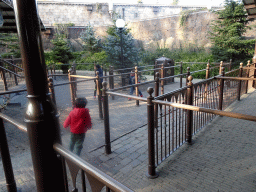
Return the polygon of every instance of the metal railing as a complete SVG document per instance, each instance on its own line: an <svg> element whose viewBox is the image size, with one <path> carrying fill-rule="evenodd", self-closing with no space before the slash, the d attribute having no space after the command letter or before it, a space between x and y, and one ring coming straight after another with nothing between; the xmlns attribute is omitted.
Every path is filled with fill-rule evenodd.
<svg viewBox="0 0 256 192"><path fill-rule="evenodd" d="M71 176L74 189L73 191L77 191L76 179L79 171L81 172L82 184L82 191L85 192L86 190L86 177L88 181L93 192L94 191L101 191L104 186L107 191L113 191L132 192L132 190L123 185L112 178L106 174L90 164L82 159L78 156L71 152L60 144L57 143L52 146L56 152L64 158L69 168ZM10 156L9 149L6 137L5 129L4 125L3 120L8 122L12 124L22 131L27 133L27 129L26 125L18 122L12 118L0 112L0 150L2 158L4 170L6 178L6 185L9 192L17 191L15 179L14 175Z"/></svg>
<svg viewBox="0 0 256 192"><path fill-rule="evenodd" d="M239 69L234 70L227 73L230 77L225 77L224 67L222 68L221 75L204 80L194 84L192 82L192 76L188 76L188 82L187 86L171 92L158 96L160 85L160 80L158 74L155 83L155 97L152 96L153 92L153 88L148 89L149 96L147 99L135 96L132 96L114 92L116 89L107 91L107 83L103 82L103 108L109 109L108 108L108 96L112 95L124 97L143 102L147 102L148 126L148 136L149 140L148 149L149 166L148 175L151 179L157 177L156 167L167 158L183 144L186 142L192 145L192 136L198 132L214 118L218 115L254 121L256 121L256 117L241 114L222 111L224 109L236 100L240 100L240 95L247 92L248 86L246 86L249 81L255 81L256 78L248 77L248 68L246 73L243 72L242 64ZM109 134L109 115L107 109L104 113L104 121L105 131ZM110 139L108 138L105 143L106 151L111 152L111 148ZM254 63L250 70L256 70ZM235 77L230 76L235 75Z"/></svg>
<svg viewBox="0 0 256 192"><path fill-rule="evenodd" d="M21 65L21 59L17 59L11 58L13 59L9 59L3 60L5 59L0 59L0 65L1 77L3 81L4 85L4 90L7 91L8 91L9 88L19 84L19 82L24 81L24 78L23 69L20 67ZM19 64L20 66L18 66Z"/></svg>

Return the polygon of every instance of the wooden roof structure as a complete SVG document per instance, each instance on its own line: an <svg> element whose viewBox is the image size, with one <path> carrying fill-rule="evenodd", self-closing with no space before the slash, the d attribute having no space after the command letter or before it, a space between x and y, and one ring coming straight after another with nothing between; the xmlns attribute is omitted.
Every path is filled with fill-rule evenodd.
<svg viewBox="0 0 256 192"><path fill-rule="evenodd" d="M12 0L0 0L0 9L3 19L3 25L4 26L0 27L0 33L16 33L17 31L15 16ZM41 20L40 21L41 30L44 31L45 29L45 28Z"/></svg>
<svg viewBox="0 0 256 192"><path fill-rule="evenodd" d="M244 5L246 10L248 14L248 19L252 20L256 19L256 0L243 0Z"/></svg>

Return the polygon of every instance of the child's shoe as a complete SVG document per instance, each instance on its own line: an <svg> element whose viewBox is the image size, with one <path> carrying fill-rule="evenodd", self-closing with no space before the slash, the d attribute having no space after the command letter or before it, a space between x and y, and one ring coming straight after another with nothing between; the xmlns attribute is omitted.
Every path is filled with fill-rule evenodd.
<svg viewBox="0 0 256 192"><path fill-rule="evenodd" d="M96 96L94 96L94 99L96 99Z"/></svg>
<svg viewBox="0 0 256 192"><path fill-rule="evenodd" d="M140 95L140 97L143 97L143 95Z"/></svg>

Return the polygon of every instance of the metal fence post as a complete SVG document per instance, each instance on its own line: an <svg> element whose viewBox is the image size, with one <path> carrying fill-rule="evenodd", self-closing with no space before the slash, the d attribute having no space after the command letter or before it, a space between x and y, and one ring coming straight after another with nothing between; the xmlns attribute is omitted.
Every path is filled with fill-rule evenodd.
<svg viewBox="0 0 256 192"><path fill-rule="evenodd" d="M1 69L1 74L4 85L4 90L7 91L8 91L8 87L6 79L5 70L3 69ZM0 61L0 66L4 67L3 66L3 62L1 61Z"/></svg>
<svg viewBox="0 0 256 192"><path fill-rule="evenodd" d="M99 75L99 71L96 71L96 76L97 80L96 78L97 89L98 101L99 111L99 115L100 119L103 119L102 104L102 85L101 80Z"/></svg>
<svg viewBox="0 0 256 192"><path fill-rule="evenodd" d="M139 84L138 83L138 68L139 67L135 66L135 85ZM139 94L139 90L138 92L139 89L138 86L135 86L135 93L138 98ZM136 106L139 106L139 100L136 100Z"/></svg>
<svg viewBox="0 0 256 192"><path fill-rule="evenodd" d="M193 121L193 111L191 110L187 110L187 129L186 133L187 133L186 137L186 141L190 146L192 143L192 137ZM187 104L189 105L193 105L193 84L192 82L193 78L194 77L190 76L186 79L188 79L187 90Z"/></svg>
<svg viewBox="0 0 256 192"><path fill-rule="evenodd" d="M4 126L3 120L4 119L0 118L0 151L2 159L3 166L6 180L6 184L7 190L9 192L15 192L17 191L16 184L13 172L13 169L10 156L9 149L7 141L6 134Z"/></svg>
<svg viewBox="0 0 256 192"><path fill-rule="evenodd" d="M237 100L240 101L241 93L241 83L242 83L240 79L238 85L238 91L237 89L238 95L237 96ZM239 77L242 77L243 71L243 63L240 63L239 73Z"/></svg>
<svg viewBox="0 0 256 192"><path fill-rule="evenodd" d="M157 65L157 61L155 59L154 70L154 81L156 77L156 69L158 68Z"/></svg>
<svg viewBox="0 0 256 192"><path fill-rule="evenodd" d="M182 82L183 74L182 76L183 72L183 62L181 62L180 67L180 75L181 73L180 80L180 88L182 88Z"/></svg>
<svg viewBox="0 0 256 192"><path fill-rule="evenodd" d="M75 96L74 91L74 87L72 82L73 78L71 77L72 73L72 69L69 69L68 74L68 76L70 84L70 88L71 102L71 103L74 108Z"/></svg>
<svg viewBox="0 0 256 192"><path fill-rule="evenodd" d="M158 126L158 104L155 103L154 110L154 125L156 129ZM160 83L159 78L159 74L157 71L155 81L155 97L159 96L159 81Z"/></svg>
<svg viewBox="0 0 256 192"><path fill-rule="evenodd" d="M45 63L39 20L35 1L29 0L15 0L13 2L18 34L24 71L26 75L25 78L26 82L28 103L25 117L25 121L27 125L27 131L29 139L33 165L38 192L53 191L68 191L67 183L65 183L66 177L64 173L64 163L63 158L59 156L53 148L53 144L57 143L61 144L60 128L57 110L50 97L47 76L46 64Z"/></svg>
<svg viewBox="0 0 256 192"><path fill-rule="evenodd" d="M109 117L109 111L108 96L106 92L107 90L107 83L105 80L103 83L103 104L104 116L104 120L105 136L105 150L106 154L111 154L111 149L110 134Z"/></svg>
<svg viewBox="0 0 256 192"><path fill-rule="evenodd" d="M152 102L153 98L154 99L152 95L154 91L153 88L149 87L146 91L150 94L149 95L147 98L147 106L148 124L148 173L146 174L148 178L153 179L157 177L158 177L158 173L156 172L155 161L155 137L154 132L155 128L154 123L154 105Z"/></svg>
<svg viewBox="0 0 256 192"><path fill-rule="evenodd" d="M11 67L13 68L13 72L16 73L14 74L15 84L18 85L18 82L16 74L17 74L18 73L15 67L16 66ZM14 58L12 54L11 58L11 62L14 66L15 65Z"/></svg>
<svg viewBox="0 0 256 192"><path fill-rule="evenodd" d="M53 101L56 106L56 100L54 87L53 83L53 79L51 76L49 79L48 77L49 85L49 91L51 94L52 101Z"/></svg>
<svg viewBox="0 0 256 192"><path fill-rule="evenodd" d="M223 101L224 87L224 79L220 79L220 84L219 99L219 110L222 110L223 108ZM221 76L224 77L225 76L225 72L224 67L222 67L221 72Z"/></svg>
<svg viewBox="0 0 256 192"><path fill-rule="evenodd" d="M161 95L165 94L164 93L164 80L162 79L161 82ZM164 78L164 64L162 64L161 69L161 78L163 78Z"/></svg>

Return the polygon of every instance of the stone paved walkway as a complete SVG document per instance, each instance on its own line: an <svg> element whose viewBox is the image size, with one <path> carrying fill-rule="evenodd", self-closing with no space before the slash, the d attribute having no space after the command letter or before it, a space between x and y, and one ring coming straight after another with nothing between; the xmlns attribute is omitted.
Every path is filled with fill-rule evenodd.
<svg viewBox="0 0 256 192"><path fill-rule="evenodd" d="M159 173L159 177L153 180L146 178L148 157L147 150L147 126L142 126L146 124L146 105L142 102L139 108L135 106L135 102L119 97L109 103L110 113L111 140L117 139L111 143L112 149L112 154L108 155L104 154L104 147L101 147L104 143L103 121L99 119L97 111L97 101L93 100L91 85L81 85L77 93L82 96L85 95L89 101L88 105L94 124L93 129L88 132L81 157L93 165L135 191L201 191L256 191L256 167L255 163L256 155L255 141L256 129L256 123L248 121L222 117L217 117L209 124L193 137L194 144L192 146L184 145L157 167ZM20 191L28 192L36 191L32 165L26 134L21 132L14 127L6 124L7 133L15 174L17 185ZM226 110L256 116L255 105L256 95L256 91L251 91L247 95L243 95L240 102L234 103ZM23 118L19 113L25 110L25 104L18 108L14 106L8 108L5 113L13 116L21 122ZM59 105L64 102L68 107L58 108L61 114L60 119L61 124L70 111L69 101L66 98L59 101ZM6 191L4 175L1 160L0 163L0 191ZM63 145L67 146L69 139L69 131L62 129L62 135ZM56 89L59 95L69 89L69 87ZM175 89L178 83L173 83L168 89ZM146 90L142 90L144 96L147 96Z"/></svg>

